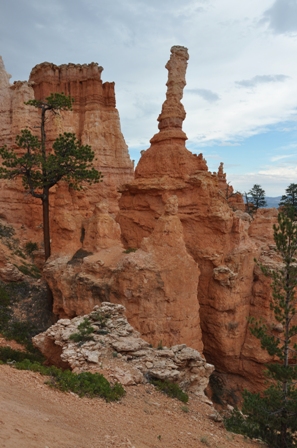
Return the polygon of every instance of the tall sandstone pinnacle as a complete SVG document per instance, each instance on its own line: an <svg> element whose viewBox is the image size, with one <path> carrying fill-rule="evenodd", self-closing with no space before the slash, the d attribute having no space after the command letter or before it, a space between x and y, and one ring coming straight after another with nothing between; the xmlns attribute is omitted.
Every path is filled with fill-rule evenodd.
<svg viewBox="0 0 297 448"><path fill-rule="evenodd" d="M197 156L186 149L185 142L187 138L182 129L185 113L181 102L188 56L187 48L181 47L173 47L166 67L168 71L167 94L159 119L159 131L150 141L151 145L142 155L135 171L135 180L124 185L121 190L120 211L117 219L121 226L123 241L126 247L141 247L143 238L152 234L159 217L163 215L167 198L176 194L179 203L178 216L182 224L187 251L195 259L199 269L197 296L205 355L208 361L215 365L218 371L230 373L240 388L243 384L256 387L262 383L261 366L265 360L257 342L249 335L247 318L251 315L269 315L269 290L267 282L255 268L254 258L259 258L262 252L268 250L273 241L270 231L264 230L265 226L270 229L276 217L275 213L258 214L253 220L244 211L244 205L241 195L234 195L233 188L227 183L222 164L217 173L210 173L202 154ZM193 275L186 272L184 281L190 284L193 280ZM260 232L265 232L266 240L261 240ZM254 295L264 297L260 302ZM183 307L183 300L181 296L179 307ZM259 352L259 363L255 354Z"/></svg>
<svg viewBox="0 0 297 448"><path fill-rule="evenodd" d="M38 135L39 119L38 112L35 108L24 105L24 101L34 98L43 99L52 93L62 92L74 98L73 111L65 112L55 116L48 116L46 127L47 141L49 148L56 137L62 132L73 132L83 144L89 144L95 152L94 167L103 173L104 179L102 183L84 188L82 192L75 192L62 182L53 191L50 198L52 247L53 252L70 252L80 247L81 230L83 220L92 215L96 203L103 199L108 199L111 214L118 211L118 186L132 179L134 170L133 163L130 159L127 146L121 133L119 115L116 107L114 83L102 82L101 75L103 68L96 63L84 64L66 64L58 66L51 63L45 62L34 67L31 72L29 81L9 83L9 76L6 72L1 58L0 65L0 92L1 96L0 137L0 144L13 145L17 134L26 127ZM23 239L41 241L41 226L42 222L40 202L24 192L20 181L1 181L0 190L0 205L3 218L18 228Z"/></svg>
<svg viewBox="0 0 297 448"><path fill-rule="evenodd" d="M272 224L276 222L277 209L259 209L252 219L244 210L244 204L241 195L237 195L227 181L222 163L216 173L209 172L203 156L192 154L185 146L186 136L182 129L185 112L181 102L183 93L188 56L187 48L174 46L166 67L168 71L167 93L158 122L158 131L151 140L151 145L142 155L134 175L132 166L120 128L118 114L115 108L114 87L112 83L101 83L102 68L97 64L56 66L48 63L37 65L32 71L29 82L17 82L11 86L4 66L0 63L0 93L3 100L0 104L0 143L12 144L16 134L27 124L33 131L39 115L22 103L30 98L46 96L53 90L62 91L75 97L74 110L48 123L49 144L58 131L75 132L82 141L91 145L96 153L98 167L105 175L103 183L77 193L61 182L51 198L52 216L53 255L45 266L44 274L54 292L54 312L61 317L72 317L90 312L94 305L107 301L125 304L129 321L154 345L161 341L169 345L183 342L204 352L207 361L215 365L217 370L232 379L232 390L245 387L260 389L263 382L263 364L270 359L248 330L247 317L262 316L271 322L273 332L282 330L273 323L270 307L271 295L270 280L264 277L254 260L258 259L267 266L277 266L278 261L275 257ZM18 227L18 231L34 242L40 234L40 205L22 192L21 185L2 181L0 188L1 217ZM118 189L123 193L119 199Z"/></svg>

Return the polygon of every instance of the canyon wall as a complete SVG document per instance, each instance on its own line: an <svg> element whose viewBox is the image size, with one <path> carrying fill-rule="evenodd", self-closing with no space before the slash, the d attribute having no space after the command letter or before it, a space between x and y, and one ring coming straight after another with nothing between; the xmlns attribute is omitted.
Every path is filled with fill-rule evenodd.
<svg viewBox="0 0 297 448"><path fill-rule="evenodd" d="M95 153L94 167L103 173L104 179L102 183L91 186L86 186L79 192L70 189L66 183L62 182L52 190L50 201L51 207L52 252L72 252L80 247L81 231L83 219L92 215L97 202L104 198L108 199L111 214L117 213L119 194L117 190L120 185L132 179L134 170L133 163L130 159L127 146L121 133L119 116L116 106L114 83L102 82L101 77L102 67L95 63L81 65L70 64L58 66L46 62L38 65L32 69L29 81L9 83L10 76L6 72L1 58L0 65L0 83L1 105L0 128L0 145L13 146L17 134L26 127L38 136L40 125L38 110L23 103L31 98L43 99L55 92L64 93L71 96L74 101L72 111L62 112L57 115L48 115L46 130L48 150L59 133L73 132L82 143L90 145ZM42 224L41 203L24 192L20 180L1 181L0 190L1 217L17 227L22 238L42 242L41 230Z"/></svg>
<svg viewBox="0 0 297 448"><path fill-rule="evenodd" d="M135 179L121 188L120 211L117 219L121 226L123 242L128 247L140 247L142 239L150 235L163 212L167 196L176 195L179 203L178 216L182 224L186 248L198 265L200 273L197 294L200 311L200 315L204 353L208 361L214 364L217 370L230 373L237 377L239 383L245 379L256 387L262 382L261 370L265 357L259 348L258 342L249 334L247 320L249 316L266 314L269 307L269 281L255 269L254 258L258 258L266 251L269 244L273 244L272 226L276 219L276 210L268 212L259 211L253 219L244 212L244 204L241 195L236 194L228 183L221 164L217 173L210 173L202 154L196 156L185 148L186 135L182 132L182 124L185 114L180 102L185 81L186 62L188 58L187 50L182 47L173 47L170 60L166 66L169 72L168 77L166 98L159 118L159 131L150 141L151 145L142 155L135 172ZM265 290L265 299L258 301L259 289ZM186 273L188 285L192 280L192 274Z"/></svg>
<svg viewBox="0 0 297 448"><path fill-rule="evenodd" d="M183 343L203 352L208 362L215 365L217 371L228 374L239 389L244 386L258 390L263 383L263 364L269 360L256 339L249 334L247 318L263 316L273 323L269 304L271 300L270 280L263 275L253 259L258 259L266 265L276 265L272 227L277 218L277 211L273 209L258 210L253 217L246 213L242 196L235 192L228 182L221 163L217 173L211 173L202 154L192 154L185 146L187 136L181 128L186 115L182 102L188 56L186 47L174 46L167 64L168 77L166 98L158 119L158 131L150 141L150 147L144 151L133 176L133 168L120 129L118 114L115 108L114 84L101 82L101 68L97 64L56 66L48 63L40 64L33 69L28 83L16 83L10 87L8 76L2 66L0 91L5 99L1 134L2 142L12 143L21 115L28 112L21 104L23 100L32 97L40 98L54 91L63 92L74 97L73 111L64 113L48 123L49 144L58 131L75 132L82 141L92 146L96 154L96 166L104 175L103 183L79 192L71 191L65 183L61 182L52 196L52 213L53 255L45 265L44 275L54 294L54 313L59 317L73 317L91 312L94 306L106 302L120 303L126 307L128 320L149 343L171 345ZM36 203L24 196L16 186L2 182L0 201L4 216L14 224L22 223L32 231L38 225ZM26 118L31 128L38 117L35 111ZM16 204L12 210L6 198L12 197ZM13 97L19 109L12 111Z"/></svg>

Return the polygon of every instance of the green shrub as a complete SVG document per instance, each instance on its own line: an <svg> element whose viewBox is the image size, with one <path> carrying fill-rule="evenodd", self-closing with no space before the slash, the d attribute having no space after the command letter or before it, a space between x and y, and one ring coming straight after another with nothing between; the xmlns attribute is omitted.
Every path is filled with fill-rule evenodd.
<svg viewBox="0 0 297 448"><path fill-rule="evenodd" d="M39 279L40 277L41 279L41 275L40 271L37 266L33 264L31 265L23 263L23 264L19 266L15 265L19 270L21 272L25 275L27 275L31 277Z"/></svg>
<svg viewBox="0 0 297 448"><path fill-rule="evenodd" d="M33 348L32 341L32 337L38 333L38 329L31 323L27 321L23 322L14 320L10 320L7 324L5 328L2 329L2 333L5 338L9 340L14 340L20 344L24 345L30 352Z"/></svg>
<svg viewBox="0 0 297 448"><path fill-rule="evenodd" d="M26 258L26 257L23 252L19 249L16 249L13 253L18 256L24 259Z"/></svg>
<svg viewBox="0 0 297 448"><path fill-rule="evenodd" d="M10 362L14 362L18 363L23 361L26 360L32 363L35 362L39 362L39 363L44 361L44 358L41 353L37 350L33 350L32 352L15 350L9 347L0 347L0 360L4 363Z"/></svg>
<svg viewBox="0 0 297 448"><path fill-rule="evenodd" d="M160 340L157 346L157 350L163 350L163 344L162 340Z"/></svg>
<svg viewBox="0 0 297 448"><path fill-rule="evenodd" d="M93 340L93 336L90 334L94 333L94 329L91 324L88 318L84 318L83 322L78 325L78 332L70 335L69 339L74 341L75 342L85 342L91 340Z"/></svg>
<svg viewBox="0 0 297 448"><path fill-rule="evenodd" d="M231 414L224 419L224 426L228 431L232 432L253 438L261 438L261 433L258 426L255 422L251 422L250 420L245 418L243 414L236 408L231 412Z"/></svg>
<svg viewBox="0 0 297 448"><path fill-rule="evenodd" d="M204 444L208 446L210 446L210 444L207 437L203 436L200 438L200 441Z"/></svg>
<svg viewBox="0 0 297 448"><path fill-rule="evenodd" d="M63 370L53 366L49 367L46 367L36 362L30 362L27 358L21 362L17 362L15 365L16 368L22 370L29 370L41 373L43 375L49 376L51 378L45 383L50 386L58 389L64 392L71 392L75 393L81 397L86 396L91 398L98 397L105 399L108 402L117 401L125 395L125 391L122 385L118 383L111 385L103 375L98 373L83 372L79 374L75 374L69 370Z"/></svg>
<svg viewBox="0 0 297 448"><path fill-rule="evenodd" d="M152 378L151 380L150 380L153 385L162 392L169 396L173 398L176 398L184 403L188 403L188 395L184 392L182 390L179 386L179 385L168 380L160 380Z"/></svg>
<svg viewBox="0 0 297 448"><path fill-rule="evenodd" d="M38 250L38 244L35 242L30 242L32 241L25 243L25 251L27 254L28 255L32 255L33 252Z"/></svg>
<svg viewBox="0 0 297 448"><path fill-rule="evenodd" d="M0 224L0 238L4 237L9 238L10 238L14 235L15 231L12 227L8 226L7 226Z"/></svg>
<svg viewBox="0 0 297 448"><path fill-rule="evenodd" d="M6 327L8 323L11 318L12 313L10 307L9 309L10 302L10 298L5 288L1 285L0 286L0 331L3 335L3 331Z"/></svg>
<svg viewBox="0 0 297 448"><path fill-rule="evenodd" d="M0 285L0 332L6 339L10 340L14 340L19 343L22 344L31 352L34 350L32 343L32 337L38 333L39 331L35 325L28 321L22 322L14 319L11 307L11 300L9 294L4 286Z"/></svg>
<svg viewBox="0 0 297 448"><path fill-rule="evenodd" d="M129 248L131 247L128 248L122 252L127 254L131 253L138 251L137 250L137 248Z"/></svg>

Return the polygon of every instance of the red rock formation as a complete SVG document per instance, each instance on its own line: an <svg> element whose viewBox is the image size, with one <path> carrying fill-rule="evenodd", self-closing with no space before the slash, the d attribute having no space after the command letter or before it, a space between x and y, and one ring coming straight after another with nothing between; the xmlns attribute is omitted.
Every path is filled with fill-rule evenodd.
<svg viewBox="0 0 297 448"><path fill-rule="evenodd" d="M228 203L233 210L238 210L245 211L245 204L241 193L237 192L235 192L231 184L227 182L226 175L223 168L224 165L221 161L218 171L217 175L218 179L218 186L221 192L226 199L227 199Z"/></svg>
<svg viewBox="0 0 297 448"><path fill-rule="evenodd" d="M117 225L111 216L108 216L104 207L97 208L96 214L86 226L84 246L88 250L95 249L96 254L87 256L87 252L81 252L82 261L78 253L72 259L68 257L54 258L46 264L44 274L54 294L54 311L59 317L79 315L91 311L94 306L104 301L123 304L127 310L129 321L149 342L156 346L160 342L165 345L169 345L189 342L191 346L199 350L203 349L197 297L197 289L199 274L198 266L186 251L181 223L177 215L177 197L171 197L167 202L164 215L159 219L151 236L143 240L141 248L135 252L125 253L120 242L120 236L117 232Z"/></svg>
<svg viewBox="0 0 297 448"><path fill-rule="evenodd" d="M16 82L11 87L1 59L0 68L0 79L1 105L0 130L0 144L13 144L16 136L26 125L35 133L39 123L38 112L34 107L25 106L24 102L31 98L42 99L54 92L62 92L74 98L73 111L50 116L47 122L47 139L49 147L59 133L72 132L85 144L91 145L95 153L94 167L104 174L104 182L86 188L81 192L72 191L63 181L51 195L51 218L52 252L73 252L79 248L83 220L91 215L96 203L102 199L108 199L110 212L116 213L118 209L118 186L133 178L133 163L130 159L125 141L121 132L118 112L115 106L114 83L102 83L101 76L102 68L95 63L80 65L71 64L58 66L50 63L38 64L31 72L29 82ZM40 226L42 222L40 202L25 194L20 182L2 181L0 188L0 204L4 217L12 224L18 227L25 226L26 232L20 232L21 237L38 241L42 240Z"/></svg>
<svg viewBox="0 0 297 448"><path fill-rule="evenodd" d="M186 136L181 127L186 114L181 103L188 57L187 48L173 46L168 64L167 94L159 119L159 131L151 140L151 147L144 151L135 172L135 178L131 181L132 166L120 131L112 84L101 84L101 69L96 63L85 66L42 64L33 69L29 83L18 83L9 89L8 75L3 72L0 78L5 98L3 109L3 128L7 129L9 101L27 98L33 88L37 98L53 91L62 91L75 97L74 111L50 122L48 130L49 139L54 138L57 129L76 132L83 142L92 145L98 159L98 166L105 176L102 184L78 193L70 190L65 183L60 183L52 199L53 249L64 256L53 256L47 264L44 273L54 293L54 310L57 315L72 317L90 312L95 305L108 301L125 305L129 321L148 341L156 345L160 341L167 345L184 343L201 351L203 341L205 357L221 372L229 372L239 387L246 386L260 388L263 380L261 367L268 359L266 354L260 350L258 341L249 334L247 320L249 316L264 316L273 323L269 305L271 298L270 282L253 262L256 257L266 264L278 262L274 257L272 224L276 222L277 210L258 210L252 218L244 210L243 197L234 194L232 187L228 183L221 163L218 173L210 173L202 155L194 155L185 148ZM35 230L37 225L35 203L21 201L17 187L5 185L0 192L0 204L4 204L5 217L21 223L21 206L28 226ZM118 194L116 188L126 179L126 184L122 186L117 219L122 231L121 238L126 248L130 248L131 253L125 253L120 238L119 228L112 216L118 209ZM18 129L22 113L21 108L10 122L11 129ZM14 208L9 209L6 198L15 200ZM9 140L9 132L3 131L2 141ZM96 205L103 199L108 199L108 204Z"/></svg>
<svg viewBox="0 0 297 448"><path fill-rule="evenodd" d="M159 133L152 138L150 148L143 153L135 172L135 180L123 186L118 219L121 226L123 241L127 247L141 247L141 240L152 233L156 225L156 220L163 212L167 197L173 194L178 197L179 207L178 215L182 224L187 249L198 264L200 272L197 297L200 308L200 316L205 354L208 360L219 370L243 377L248 370L246 364L250 366L248 379L253 380L251 372L254 367L254 359L245 357L243 350L248 333L247 324L247 317L255 312L261 315L261 309L253 309L254 257L258 258L261 252L261 244L249 235L251 217L243 212L244 204L241 196L236 197L234 201L230 201L226 194L227 181L221 165L218 173L210 173L202 156L194 156L185 147L186 137L181 128L184 115L180 102L186 65L187 55L186 49L173 47L170 61L167 65L169 72L167 96L159 119ZM187 283L193 282L193 276L186 273ZM253 224L250 232L256 232L257 224ZM177 83L176 91L171 85ZM260 218L255 217L255 222L259 222ZM267 224L272 227L271 219Z"/></svg>

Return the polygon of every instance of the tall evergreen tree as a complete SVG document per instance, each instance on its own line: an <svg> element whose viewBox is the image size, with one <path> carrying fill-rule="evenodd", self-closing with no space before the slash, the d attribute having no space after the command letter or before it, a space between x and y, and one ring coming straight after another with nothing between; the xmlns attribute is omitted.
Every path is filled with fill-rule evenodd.
<svg viewBox="0 0 297 448"><path fill-rule="evenodd" d="M265 207L267 205L265 197L265 190L261 188L260 184L255 184L252 188L247 194L246 197L246 201L247 199L248 203L253 204L253 209L256 210L261 207Z"/></svg>
<svg viewBox="0 0 297 448"><path fill-rule="evenodd" d="M297 184L293 183L291 183L286 190L286 194L282 196L282 197L279 203L279 206L284 208L285 211L289 208L293 207L295 211L295 216L297 213Z"/></svg>
<svg viewBox="0 0 297 448"><path fill-rule="evenodd" d="M280 327L281 333L274 333L269 323L253 319L251 321L251 333L261 341L261 347L277 360L267 365L267 373L270 385L262 394L245 391L243 395L244 401L242 410L245 417L236 410L226 422L226 428L253 437L259 437L272 448L289 448L297 446L297 391L296 387L297 375L297 345L294 338L297 334L296 309L297 296L296 292L297 284L297 266L296 262L297 248L297 224L294 219L294 209L290 208L286 213L280 213L278 217L278 225L274 227L274 237L276 249L282 260L281 266L277 269L269 271L261 266L263 273L272 277L272 284L273 298L271 306L274 316Z"/></svg>
<svg viewBox="0 0 297 448"><path fill-rule="evenodd" d="M40 109L40 138L35 137L28 129L22 130L20 135L16 137L16 148L8 148L4 146L0 148L0 155L2 159L2 166L0 166L0 178L12 179L21 176L24 187L32 196L41 200L43 212L43 225L45 260L51 255L50 241L49 212L49 190L62 179L67 181L72 188L80 190L83 182L91 183L100 181L102 176L92 165L94 153L89 145L81 145L74 134L68 133L59 136L54 142L52 148L47 148L45 126L48 113L56 114L64 110L71 110L73 101L71 97L55 92L44 100L31 100L24 104Z"/></svg>

